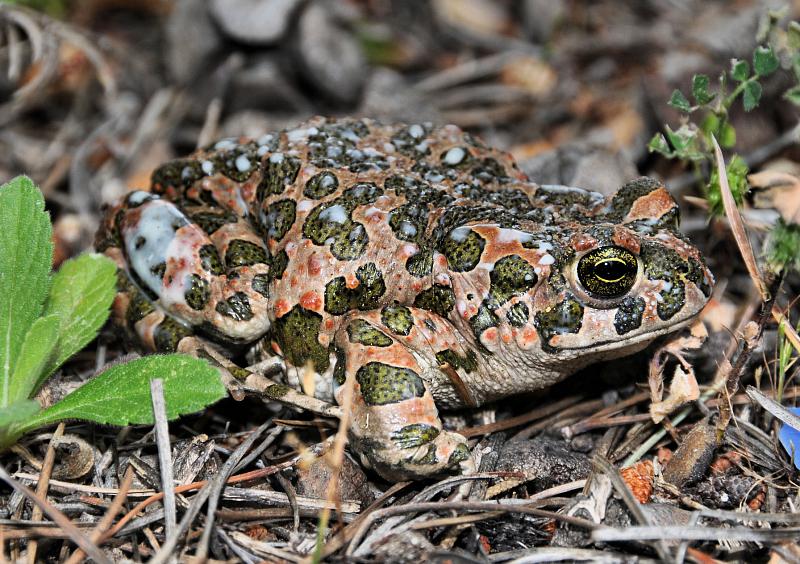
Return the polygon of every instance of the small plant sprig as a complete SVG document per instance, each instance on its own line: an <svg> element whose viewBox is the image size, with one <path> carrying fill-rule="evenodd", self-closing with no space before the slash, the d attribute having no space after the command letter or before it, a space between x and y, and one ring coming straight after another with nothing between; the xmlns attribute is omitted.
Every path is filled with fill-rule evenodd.
<svg viewBox="0 0 800 564"><path fill-rule="evenodd" d="M23 434L58 421L76 419L114 425L153 424L149 382L155 378L163 378L168 418L194 412L224 397L225 391L217 370L202 360L183 355L149 356L109 368L48 408L42 409L34 397L43 384L63 363L93 340L109 315L109 309L115 294L116 265L102 255L86 254L66 261L57 273L51 274L52 254L51 225L40 190L27 177L18 177L0 187L0 450L13 445Z"/></svg>
<svg viewBox="0 0 800 564"><path fill-rule="evenodd" d="M761 81L779 69L779 60L771 46L758 46L752 55L752 70L747 60L733 59L729 70L720 73L718 91L710 91L710 79L706 74L693 75L691 93L694 105L681 90L674 90L668 104L682 113L682 123L676 131L666 125L665 134L657 133L650 141L647 148L668 158L679 159L692 165L699 177L703 178L702 163L714 164L713 138L724 148L733 148L736 143L736 130L729 120L729 111L740 97L744 110L749 112L758 106L763 90ZM747 180L748 168L743 159L734 154L727 167L728 182L737 204L741 204L748 187ZM707 184L707 194L712 214L722 214L722 205L716 168L711 166L712 173Z"/></svg>
<svg viewBox="0 0 800 564"><path fill-rule="evenodd" d="M664 133L656 133L648 144L649 151L682 161L692 167L699 182L703 183L712 215L724 214L717 168L714 164L713 138L722 148L734 149L737 139L737 131L729 119L730 110L739 99L745 112L753 111L761 101L764 80L782 69L790 73L796 83L784 92L783 99L800 107L800 22L792 21L781 27L787 10L770 11L760 27L757 39L759 43L749 60L733 59L729 69L719 73L717 90L712 91L710 78L703 74L693 75L690 97L677 88L667 103L682 114L680 127L673 129L667 124ZM772 273L800 270L800 226L779 219L765 241L765 262ZM744 159L734 151L725 169L731 193L738 206L742 205L745 195L750 187L748 181L749 168Z"/></svg>

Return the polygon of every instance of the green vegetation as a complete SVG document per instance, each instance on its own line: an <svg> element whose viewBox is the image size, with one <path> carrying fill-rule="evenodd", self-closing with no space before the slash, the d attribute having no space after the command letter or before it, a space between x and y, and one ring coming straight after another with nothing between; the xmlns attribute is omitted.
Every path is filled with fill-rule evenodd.
<svg viewBox="0 0 800 564"><path fill-rule="evenodd" d="M723 210L718 173L714 164L714 139L725 149L735 149L738 134L729 119L730 112L739 99L745 112L755 110L761 100L764 80L780 72L791 74L795 84L784 92L784 99L800 107L800 23L792 21L785 26L778 25L784 16L784 11L770 12L759 32L758 41L762 44L755 49L749 60L733 59L729 69L720 72L715 91L711 87L711 80L706 74L693 75L690 97L679 90L674 91L667 103L682 114L680 126L675 130L666 124L664 133L657 133L648 144L649 151L682 161L692 168L699 182L704 185L710 210L713 215L721 215ZM800 270L800 226L779 221L769 234L765 247L765 261L773 274L789 269ZM747 176L750 171L744 159L734 152L726 166L727 179L734 199L740 207L749 188Z"/></svg>
<svg viewBox="0 0 800 564"><path fill-rule="evenodd" d="M109 309L115 295L116 265L102 255L88 254L66 261L57 273L51 274L52 254L51 225L40 190L27 177L18 177L0 187L0 449L10 446L23 434L48 424L68 419L80 419L105 424L151 424L153 420L149 384L152 378L163 378L168 416L172 418L198 410L224 396L225 390L215 369L202 360L180 355L152 356L113 366L48 408L43 410L34 397L43 384L63 363L93 340L109 315Z"/></svg>

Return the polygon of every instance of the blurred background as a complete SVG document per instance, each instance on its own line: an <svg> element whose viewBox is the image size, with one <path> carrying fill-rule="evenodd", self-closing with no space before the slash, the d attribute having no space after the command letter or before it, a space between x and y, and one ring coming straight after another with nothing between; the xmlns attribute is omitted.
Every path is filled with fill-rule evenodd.
<svg viewBox="0 0 800 564"><path fill-rule="evenodd" d="M0 179L25 172L41 185L56 219L59 260L90 244L100 207L134 187L147 187L154 166L222 137L254 136L288 126L315 114L368 116L387 121L454 123L515 155L522 169L539 183L561 183L611 193L626 180L644 173L665 178L676 191L693 190L696 178L684 173L685 165L648 153L647 141L668 122L677 128L680 114L667 103L674 88L688 89L695 72L717 77L735 57L749 58L773 8L782 8L784 20L797 10L796 2L667 0L638 2L553 0L28 0L0 3ZM738 131L735 150L746 156L770 146L762 161L791 145L779 139L796 124L795 105L773 102L791 83L778 77L765 86L759 112L745 113L737 103L729 114ZM702 218L685 229L703 229Z"/></svg>

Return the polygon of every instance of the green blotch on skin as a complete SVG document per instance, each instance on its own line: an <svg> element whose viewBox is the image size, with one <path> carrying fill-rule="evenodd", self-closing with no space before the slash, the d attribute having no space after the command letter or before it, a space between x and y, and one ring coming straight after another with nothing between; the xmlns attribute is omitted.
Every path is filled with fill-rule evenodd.
<svg viewBox="0 0 800 564"><path fill-rule="evenodd" d="M412 242L418 242L424 237L428 219L428 210L426 205L414 202L403 204L389 213L389 225L397 239Z"/></svg>
<svg viewBox="0 0 800 564"><path fill-rule="evenodd" d="M268 256L266 250L260 246L252 242L240 239L234 239L229 244L225 254L225 263L228 268L232 268L246 266L251 266L257 264L264 264L268 263Z"/></svg>
<svg viewBox="0 0 800 564"><path fill-rule="evenodd" d="M391 439L396 443L399 448L415 448L431 442L440 434L440 430L428 424L417 423L405 426L392 434Z"/></svg>
<svg viewBox="0 0 800 564"><path fill-rule="evenodd" d="M200 258L201 264L204 270L214 275L220 275L224 273L224 269L217 249L212 244L208 244L202 246L199 250L198 254Z"/></svg>
<svg viewBox="0 0 800 564"><path fill-rule="evenodd" d="M525 326L529 318L529 308L525 303L519 302L512 305L506 314L506 318L511 326L519 328Z"/></svg>
<svg viewBox="0 0 800 564"><path fill-rule="evenodd" d="M494 312L492 308L487 305L485 301L479 308L477 313L469 319L469 324L478 343L480 343L480 337L483 332L489 328L499 326L499 318Z"/></svg>
<svg viewBox="0 0 800 564"><path fill-rule="evenodd" d="M315 207L308 216L303 226L303 235L319 246L328 245L332 254L339 260L354 260L363 254L369 241L366 231L363 225L352 220L351 215L356 206L352 201L344 201L341 197ZM344 213L345 217L341 217Z"/></svg>
<svg viewBox="0 0 800 564"><path fill-rule="evenodd" d="M345 277L338 277L330 281L325 287L325 311L334 315L341 315L353 309L366 310L377 308L380 299L387 290L381 273L374 263L368 263L358 268L355 275L359 283L357 287L352 289L347 287Z"/></svg>
<svg viewBox="0 0 800 564"><path fill-rule="evenodd" d="M277 400L282 398L293 391L291 387L283 384L273 384L264 390L265 395L269 398Z"/></svg>
<svg viewBox="0 0 800 564"><path fill-rule="evenodd" d="M407 271L413 276L417 278L421 278L431 274L433 263L433 254L431 250L425 249L408 258L405 266Z"/></svg>
<svg viewBox="0 0 800 564"><path fill-rule="evenodd" d="M235 182L245 182L257 169L258 158L256 154L256 145L250 142L249 144L236 147L230 150L219 151L212 160L214 166L214 170L221 173ZM241 171L237 165L237 160L243 156L251 163L250 167Z"/></svg>
<svg viewBox="0 0 800 564"><path fill-rule="evenodd" d="M151 182L156 192L162 192L169 187L182 188L191 186L193 183L206 175L203 171L201 165L197 160L189 159L172 160L157 168L153 173L151 177Z"/></svg>
<svg viewBox="0 0 800 564"><path fill-rule="evenodd" d="M222 367L229 372L233 376L238 380L243 381L253 373L241 367L237 366L226 366Z"/></svg>
<svg viewBox="0 0 800 564"><path fill-rule="evenodd" d="M536 286L538 279L533 266L525 260L517 255L511 255L502 258L497 261L490 275L490 295L497 306L504 304L513 296L522 294Z"/></svg>
<svg viewBox="0 0 800 564"><path fill-rule="evenodd" d="M246 294L242 292L236 292L231 297L224 301L219 301L216 306L216 311L222 315L233 319L236 321L247 321L253 318L253 314L249 300Z"/></svg>
<svg viewBox="0 0 800 564"><path fill-rule="evenodd" d="M401 368L378 362L370 362L360 368L356 374L356 379L360 386L362 396L366 404L370 406L390 404L417 397L422 397L425 392L423 380L412 370L407 368Z"/></svg>
<svg viewBox="0 0 800 564"><path fill-rule="evenodd" d="M551 337L561 334L578 333L582 325L584 309L582 304L572 295L568 295L566 299L545 310L535 313L534 324L539 334L543 350L552 352L555 348L550 345Z"/></svg>
<svg viewBox="0 0 800 564"><path fill-rule="evenodd" d="M293 184L296 179L301 166L301 161L294 157L283 155L282 159L273 159L277 154L274 154L265 161L262 167L262 178L257 189L256 195L258 200L262 201L268 196L281 194L285 190L287 186Z"/></svg>
<svg viewBox="0 0 800 564"><path fill-rule="evenodd" d="M466 444L461 444L457 445L451 454L448 460L448 465L453 466L462 462L469 459L471 455L470 451Z"/></svg>
<svg viewBox="0 0 800 564"><path fill-rule="evenodd" d="M270 274L255 274L251 282L251 287L253 290L268 299L270 295L269 289L270 279Z"/></svg>
<svg viewBox="0 0 800 564"><path fill-rule="evenodd" d="M339 182L337 176L333 173L329 171L324 171L315 175L308 180L304 189L304 196L311 199L321 199L335 192L339 186Z"/></svg>
<svg viewBox="0 0 800 564"><path fill-rule="evenodd" d="M188 275L188 285L189 289L184 293L184 298L188 306L194 310L199 311L203 309L207 304L210 297L210 286L208 281L195 274Z"/></svg>
<svg viewBox="0 0 800 564"><path fill-rule="evenodd" d="M319 337L322 316L318 313L306 309L297 304L289 313L275 320L274 337L281 349L285 359L293 366L302 367L310 360L318 373L324 372L330 366L329 349L320 344Z"/></svg>
<svg viewBox="0 0 800 564"><path fill-rule="evenodd" d="M640 255L646 276L652 281L661 280L667 282L667 288L660 292L660 300L657 306L657 313L662 320L668 320L680 311L685 306L685 281L690 278L690 264L675 251L663 245L648 242L642 245Z"/></svg>
<svg viewBox="0 0 800 564"><path fill-rule="evenodd" d="M348 338L351 343L358 343L366 346L385 347L389 346L394 342L390 337L368 322L362 319L354 319L347 327Z"/></svg>
<svg viewBox="0 0 800 564"><path fill-rule="evenodd" d="M700 261L690 257L689 262L689 271L687 275L687 279L693 282L702 292L707 297L711 295L712 289L706 280L703 266Z"/></svg>
<svg viewBox="0 0 800 564"><path fill-rule="evenodd" d="M395 334L406 336L409 335L414 323L413 316L410 310L404 306L385 306L381 312L381 319L383 324Z"/></svg>
<svg viewBox="0 0 800 564"><path fill-rule="evenodd" d="M176 351L178 343L185 337L189 336L193 333L189 329L170 318L166 318L156 326L153 332L153 336L156 349L160 352L170 353Z"/></svg>
<svg viewBox="0 0 800 564"><path fill-rule="evenodd" d="M263 226L266 236L278 241L282 240L294 223L296 218L296 205L294 201L286 199L275 202L268 206L264 213Z"/></svg>
<svg viewBox="0 0 800 564"><path fill-rule="evenodd" d="M283 250L281 250L272 257L269 274L270 280L280 279L287 268L289 260L287 253Z"/></svg>
<svg viewBox="0 0 800 564"><path fill-rule="evenodd" d="M452 231L441 242L438 249L447 259L450 270L457 272L465 272L473 270L480 261L481 255L485 246L485 240L479 234L472 230L465 227L458 227ZM467 230L466 235L460 230Z"/></svg>
<svg viewBox="0 0 800 564"><path fill-rule="evenodd" d="M140 290L131 284L129 289L130 301L126 310L126 321L132 328L135 323L139 321L155 310L154 306Z"/></svg>
<svg viewBox="0 0 800 564"><path fill-rule="evenodd" d="M231 212L222 210L224 211L205 211L190 213L188 214L191 221L199 226L206 234L211 235L224 225L229 224L236 223L238 220L237 216Z"/></svg>
<svg viewBox="0 0 800 564"><path fill-rule="evenodd" d="M621 335L637 329L641 326L642 318L645 308L645 301L641 298L635 298L628 296L620 304L614 319L614 325L617 333Z"/></svg>
<svg viewBox="0 0 800 564"><path fill-rule="evenodd" d="M416 297L414 302L414 306L423 309L434 312L442 317L446 317L454 307L456 299L452 287L436 284L431 287L420 292Z"/></svg>
<svg viewBox="0 0 800 564"><path fill-rule="evenodd" d="M439 461L436 451L437 451L436 445L431 444L428 447L425 455L414 462L419 465L436 465Z"/></svg>
<svg viewBox="0 0 800 564"><path fill-rule="evenodd" d="M344 350L338 347L334 346L334 351L336 360L333 372L333 378L337 385L343 385L346 380L346 356Z"/></svg>
<svg viewBox="0 0 800 564"><path fill-rule="evenodd" d="M470 373L478 369L477 356L474 351L468 350L465 356L460 355L451 349L446 349L435 354L435 357L439 365L448 364L455 369L463 369L465 372Z"/></svg>

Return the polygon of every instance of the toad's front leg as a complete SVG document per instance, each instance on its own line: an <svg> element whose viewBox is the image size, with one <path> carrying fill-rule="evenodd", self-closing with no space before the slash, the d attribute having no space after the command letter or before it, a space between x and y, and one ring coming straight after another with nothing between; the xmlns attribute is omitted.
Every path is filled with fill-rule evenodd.
<svg viewBox="0 0 800 564"><path fill-rule="evenodd" d="M456 433L444 430L433 398L430 377L432 371L455 370L437 352L448 350L455 354L464 354L452 327L447 321L425 310L390 305L382 310L359 313L348 319L336 334L337 364L334 374L337 385L335 396L340 405L345 403L347 378L352 379L353 392L350 407L352 422L349 430L353 449L385 479L400 480L437 475L460 464L463 470L472 469L471 456L464 437ZM433 333L427 329L432 325L437 328Z"/></svg>

